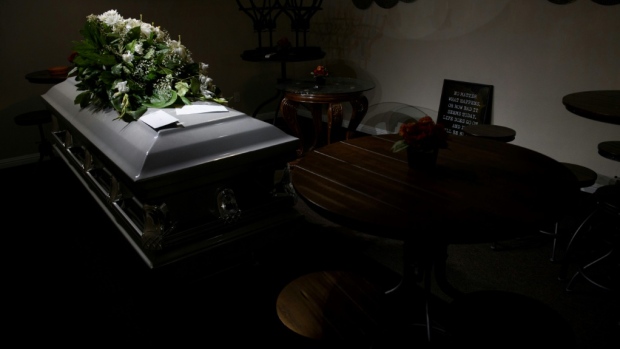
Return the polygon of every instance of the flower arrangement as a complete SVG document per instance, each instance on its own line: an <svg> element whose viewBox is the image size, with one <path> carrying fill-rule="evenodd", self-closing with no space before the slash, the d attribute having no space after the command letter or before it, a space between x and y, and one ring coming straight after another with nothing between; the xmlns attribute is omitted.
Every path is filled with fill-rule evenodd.
<svg viewBox="0 0 620 349"><path fill-rule="evenodd" d="M392 152L398 152L410 147L421 150L431 150L439 148L446 148L448 144L447 143L448 135L442 124L436 124L430 116L425 116L416 121L401 124L399 131L399 135L403 138L395 142L392 148Z"/></svg>
<svg viewBox="0 0 620 349"><path fill-rule="evenodd" d="M279 39L276 44L276 51L286 51L290 49L291 49L292 46L290 42L287 37L283 37Z"/></svg>
<svg viewBox="0 0 620 349"><path fill-rule="evenodd" d="M71 59L74 67L68 74L76 77L78 91L83 91L76 98L74 102L82 108L92 107L97 111L112 107L119 113L119 117L127 121L138 120L148 107L162 108L177 104L189 104L193 101L208 100L226 104L226 100L220 97L220 91L208 75L208 64L194 62L188 49L181 44L181 40L171 40L168 33L159 27L131 18L125 19L114 9L99 15L89 15L84 27L80 32L83 36L83 40L75 43Z"/></svg>
<svg viewBox="0 0 620 349"><path fill-rule="evenodd" d="M320 65L316 67L311 73L315 78L320 77L324 77L322 78L329 76L329 73L326 67L322 65Z"/></svg>

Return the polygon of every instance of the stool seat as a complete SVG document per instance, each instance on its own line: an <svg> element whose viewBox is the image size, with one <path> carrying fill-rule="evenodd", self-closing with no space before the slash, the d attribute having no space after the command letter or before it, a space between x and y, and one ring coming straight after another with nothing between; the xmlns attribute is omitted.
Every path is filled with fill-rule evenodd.
<svg viewBox="0 0 620 349"><path fill-rule="evenodd" d="M477 125L470 125L463 128L463 131L466 135L492 139L504 142L510 142L514 140L516 135L516 131L510 128L498 125L482 124Z"/></svg>
<svg viewBox="0 0 620 349"><path fill-rule="evenodd" d="M320 271L307 274L297 278L285 286L277 297L277 314L281 322L292 331L304 337L326 343L339 343L344 345L361 344L368 344L372 337L376 335L385 315L385 307L383 303L384 293L370 281L354 271Z"/></svg>
<svg viewBox="0 0 620 349"><path fill-rule="evenodd" d="M562 164L570 170L574 174L577 179L579 188L589 187L595 184L598 176L596 172L586 167L580 165L569 163L562 162Z"/></svg>
<svg viewBox="0 0 620 349"><path fill-rule="evenodd" d="M620 141L606 141L598 144L598 151L599 155L612 160L620 161Z"/></svg>

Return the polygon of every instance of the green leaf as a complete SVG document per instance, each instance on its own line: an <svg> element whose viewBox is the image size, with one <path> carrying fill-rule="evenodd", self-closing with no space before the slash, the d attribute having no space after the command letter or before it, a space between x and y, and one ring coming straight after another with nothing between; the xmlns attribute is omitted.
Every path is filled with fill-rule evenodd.
<svg viewBox="0 0 620 349"><path fill-rule="evenodd" d="M393 152L399 152L407 148L409 146L403 141L405 140L399 140L393 144L392 149Z"/></svg>
<svg viewBox="0 0 620 349"><path fill-rule="evenodd" d="M191 105L192 104L190 100L187 97L179 95L179 97L183 102L183 103L187 105Z"/></svg>
<svg viewBox="0 0 620 349"><path fill-rule="evenodd" d="M120 76L122 72L123 67L121 63L114 65L111 70L112 74L115 75Z"/></svg>
<svg viewBox="0 0 620 349"><path fill-rule="evenodd" d="M158 97L162 97L161 96L151 99L151 103L144 103L145 106L155 108L164 108L176 102L178 94L174 91L171 91L171 95L170 99L166 100L163 100Z"/></svg>
<svg viewBox="0 0 620 349"><path fill-rule="evenodd" d="M167 68L163 67L161 67L158 72L163 75L172 75L173 71Z"/></svg>
<svg viewBox="0 0 620 349"><path fill-rule="evenodd" d="M132 120L137 120L146 112L148 108L145 106L141 106L141 107L133 111L127 111L125 115L131 117ZM129 120L127 121L132 121L130 120Z"/></svg>
<svg viewBox="0 0 620 349"><path fill-rule="evenodd" d="M74 104L79 104L81 108L83 108L87 107L91 100L92 95L91 92L87 91L81 93L77 95L74 101Z"/></svg>
<svg viewBox="0 0 620 349"><path fill-rule="evenodd" d="M134 27L128 31L127 36L127 37L130 41L137 40L140 38L141 33L141 29L138 25L137 27Z"/></svg>
<svg viewBox="0 0 620 349"><path fill-rule="evenodd" d="M200 89L200 83L198 79L196 78L192 78L191 81L190 89L192 94L195 95L199 95L201 94Z"/></svg>
<svg viewBox="0 0 620 349"><path fill-rule="evenodd" d="M227 100L223 98L217 97L218 98L213 98L212 100L218 103L223 105L227 105L228 103L228 101Z"/></svg>

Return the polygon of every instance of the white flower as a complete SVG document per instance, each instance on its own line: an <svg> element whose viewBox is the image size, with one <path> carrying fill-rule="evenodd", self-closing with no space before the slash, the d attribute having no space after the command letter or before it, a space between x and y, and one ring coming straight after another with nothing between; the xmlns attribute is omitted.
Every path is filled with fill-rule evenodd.
<svg viewBox="0 0 620 349"><path fill-rule="evenodd" d="M134 48L134 52L136 52L136 53L141 55L143 52L143 45L140 41L140 43L137 43Z"/></svg>
<svg viewBox="0 0 620 349"><path fill-rule="evenodd" d="M212 81L212 79L205 75L200 75L200 79L201 85L209 85Z"/></svg>
<svg viewBox="0 0 620 349"><path fill-rule="evenodd" d="M208 72L209 64L203 63L201 61L200 66L200 74L201 74L205 75L209 73Z"/></svg>
<svg viewBox="0 0 620 349"><path fill-rule="evenodd" d="M186 48L182 44L175 40L169 40L169 45L172 50L173 53L184 59L186 58L186 52L187 54Z"/></svg>
<svg viewBox="0 0 620 349"><path fill-rule="evenodd" d="M115 97L116 97L120 95L121 94L129 92L129 88L127 85L127 81L121 81L117 83L115 83L117 84L113 87L119 91L112 96Z"/></svg>
<svg viewBox="0 0 620 349"><path fill-rule="evenodd" d="M148 37L154 29L153 26L147 23L141 23L140 27L141 29L141 33L146 37Z"/></svg>
<svg viewBox="0 0 620 349"><path fill-rule="evenodd" d="M135 27L140 27L142 22L136 19L130 18L125 20L125 27L126 31L128 31Z"/></svg>
<svg viewBox="0 0 620 349"><path fill-rule="evenodd" d="M113 27L117 26L119 23L123 21L123 17L115 10L110 10L98 16L99 20L100 20L106 24Z"/></svg>
<svg viewBox="0 0 620 349"><path fill-rule="evenodd" d="M200 80L200 90L203 95L207 98L212 98L215 94L211 89L212 83L212 79L209 77L205 75L200 74L199 78Z"/></svg>
<svg viewBox="0 0 620 349"><path fill-rule="evenodd" d="M123 61L129 63L133 61L134 56L131 52L127 51L127 53L123 54L122 57Z"/></svg>
<svg viewBox="0 0 620 349"><path fill-rule="evenodd" d="M153 32L155 32L155 37L158 42L164 42L168 39L168 35L166 31L160 29L160 27L152 27Z"/></svg>

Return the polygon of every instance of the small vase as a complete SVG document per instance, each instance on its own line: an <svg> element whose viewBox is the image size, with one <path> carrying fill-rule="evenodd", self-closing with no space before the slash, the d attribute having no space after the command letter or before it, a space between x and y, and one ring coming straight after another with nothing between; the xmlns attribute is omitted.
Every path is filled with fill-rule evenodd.
<svg viewBox="0 0 620 349"><path fill-rule="evenodd" d="M409 167L413 169L424 170L428 170L434 168L436 164L438 155L438 148L430 149L418 149L411 147L407 147L407 158Z"/></svg>
<svg viewBox="0 0 620 349"><path fill-rule="evenodd" d="M316 85L321 86L326 84L326 78L323 76L318 76L314 78L315 80Z"/></svg>

